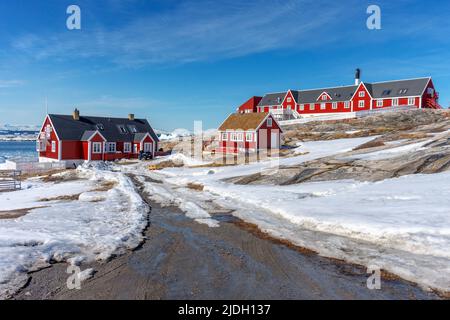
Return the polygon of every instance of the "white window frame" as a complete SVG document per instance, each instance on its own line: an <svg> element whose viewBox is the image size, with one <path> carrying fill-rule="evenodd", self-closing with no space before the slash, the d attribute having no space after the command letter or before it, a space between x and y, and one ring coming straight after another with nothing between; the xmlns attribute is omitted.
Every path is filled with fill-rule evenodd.
<svg viewBox="0 0 450 320"><path fill-rule="evenodd" d="M314 111L315 109L315 104L310 104L309 109L311 110L309 111Z"/></svg>
<svg viewBox="0 0 450 320"><path fill-rule="evenodd" d="M338 103L337 102L333 102L332 105L332 109L336 110L338 107Z"/></svg>
<svg viewBox="0 0 450 320"><path fill-rule="evenodd" d="M300 104L299 109L300 111L304 111L305 105L304 104Z"/></svg>
<svg viewBox="0 0 450 320"><path fill-rule="evenodd" d="M320 106L320 110L326 110L326 103L321 103Z"/></svg>
<svg viewBox="0 0 450 320"><path fill-rule="evenodd" d="M382 100L377 100L377 107L383 107L384 103L384 101Z"/></svg>
<svg viewBox="0 0 450 320"><path fill-rule="evenodd" d="M323 94L321 98L322 101L326 101L327 99L327 95L325 94Z"/></svg>
<svg viewBox="0 0 450 320"><path fill-rule="evenodd" d="M362 98L363 97L365 97L365 91L360 91L358 95L358 96Z"/></svg>
<svg viewBox="0 0 450 320"><path fill-rule="evenodd" d="M107 142L104 147L105 149L105 153L116 153L117 151L117 147L115 142ZM113 147L113 148L110 147L114 146Z"/></svg>
<svg viewBox="0 0 450 320"><path fill-rule="evenodd" d="M125 153L131 153L132 148L132 144L129 142L124 142L124 148L123 146L124 152Z"/></svg>
<svg viewBox="0 0 450 320"><path fill-rule="evenodd" d="M360 108L364 108L365 106L365 101L364 100L360 100L358 103L358 107Z"/></svg>
<svg viewBox="0 0 450 320"><path fill-rule="evenodd" d="M54 153L56 152L56 141L52 141L51 144L51 152Z"/></svg>
<svg viewBox="0 0 450 320"><path fill-rule="evenodd" d="M413 96L413 98L408 98L408 105L415 105L416 100Z"/></svg>
<svg viewBox="0 0 450 320"><path fill-rule="evenodd" d="M244 140L244 136L243 132L238 132L237 135L237 141L239 142L243 142Z"/></svg>
<svg viewBox="0 0 450 320"><path fill-rule="evenodd" d="M287 109L293 110L292 109L292 105L287 105Z"/></svg>
<svg viewBox="0 0 450 320"><path fill-rule="evenodd" d="M252 142L253 140L253 133L251 132L246 132L245 136L245 140L248 142Z"/></svg>
<svg viewBox="0 0 450 320"><path fill-rule="evenodd" d="M221 135L221 140L223 141L227 141L228 139L228 133L226 132L222 132Z"/></svg>
<svg viewBox="0 0 450 320"><path fill-rule="evenodd" d="M350 109L350 101L345 101L344 104L344 108L346 109Z"/></svg>
<svg viewBox="0 0 450 320"><path fill-rule="evenodd" d="M292 98L290 97L288 97L287 100L288 103L292 102Z"/></svg>
<svg viewBox="0 0 450 320"><path fill-rule="evenodd" d="M235 132L231 132L230 135L230 141L235 142L237 141L237 133Z"/></svg>
<svg viewBox="0 0 450 320"><path fill-rule="evenodd" d="M399 99L398 98L394 98L393 100L392 98L392 106L398 106L399 104Z"/></svg>
<svg viewBox="0 0 450 320"><path fill-rule="evenodd" d="M95 154L100 154L102 153L101 149L102 151L102 143L100 142L93 142L92 145L92 153Z"/></svg>
<svg viewBox="0 0 450 320"><path fill-rule="evenodd" d="M270 116L267 120L267 127L272 127L273 123L272 117L271 119Z"/></svg>

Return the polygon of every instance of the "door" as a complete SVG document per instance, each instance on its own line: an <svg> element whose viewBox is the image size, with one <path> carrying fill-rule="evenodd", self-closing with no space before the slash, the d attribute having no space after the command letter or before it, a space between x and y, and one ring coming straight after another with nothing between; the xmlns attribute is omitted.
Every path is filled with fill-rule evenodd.
<svg viewBox="0 0 450 320"><path fill-rule="evenodd" d="M152 149L152 143L144 143L144 152L150 152L154 151Z"/></svg>
<svg viewBox="0 0 450 320"><path fill-rule="evenodd" d="M271 132L271 149L278 149L279 147L279 134L276 132Z"/></svg>
<svg viewBox="0 0 450 320"><path fill-rule="evenodd" d="M138 153L138 144L134 144L133 147L133 153L136 154Z"/></svg>

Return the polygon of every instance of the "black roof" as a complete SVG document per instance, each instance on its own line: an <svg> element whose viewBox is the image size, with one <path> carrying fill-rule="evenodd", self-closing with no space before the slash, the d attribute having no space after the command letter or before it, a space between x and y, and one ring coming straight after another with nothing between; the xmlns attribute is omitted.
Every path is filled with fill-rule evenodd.
<svg viewBox="0 0 450 320"><path fill-rule="evenodd" d="M371 95L374 99L400 97L419 96L423 93L431 77L426 78L423 78L383 82L371 83L364 82L364 84ZM327 93L331 96L332 100L337 102L350 100L358 87L358 85L352 85L350 86L346 86L325 88L306 90L293 90L291 91L297 103L302 104L315 103L323 92ZM263 106L280 105L287 93L288 92L282 93L271 93L264 96L258 106Z"/></svg>
<svg viewBox="0 0 450 320"><path fill-rule="evenodd" d="M60 140L81 141L89 139L95 131L99 131L104 136L107 141L116 142L132 142L137 140L137 138L143 137L146 133L150 134L154 141L159 141L157 136L146 119L140 119L130 120L126 118L92 117L93 116L80 116L79 120L74 120L73 116L69 115L62 115L50 114L49 117ZM121 131L121 127L125 129L125 131Z"/></svg>

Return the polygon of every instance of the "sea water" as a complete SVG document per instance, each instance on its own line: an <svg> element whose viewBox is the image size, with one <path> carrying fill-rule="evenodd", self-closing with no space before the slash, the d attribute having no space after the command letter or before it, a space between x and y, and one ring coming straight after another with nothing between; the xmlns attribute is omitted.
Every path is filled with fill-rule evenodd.
<svg viewBox="0 0 450 320"><path fill-rule="evenodd" d="M36 160L37 158L36 145L36 141L0 141L0 163L4 162L8 159L27 159Z"/></svg>

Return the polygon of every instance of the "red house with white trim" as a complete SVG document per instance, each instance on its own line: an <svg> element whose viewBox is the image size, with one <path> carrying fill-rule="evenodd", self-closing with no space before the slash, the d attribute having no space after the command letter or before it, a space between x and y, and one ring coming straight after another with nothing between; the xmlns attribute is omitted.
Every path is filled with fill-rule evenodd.
<svg viewBox="0 0 450 320"><path fill-rule="evenodd" d="M250 113L257 112L257 107L260 102L262 99L262 97L253 96L243 104L237 109L238 113Z"/></svg>
<svg viewBox="0 0 450 320"><path fill-rule="evenodd" d="M443 109L439 104L439 94L436 92L432 77L369 83L360 81L360 70L357 69L355 77L355 85L306 90L289 90L284 92L270 93L265 95L257 105L256 112L272 112L277 119L285 119L285 115L293 115L297 118L318 115L333 114L345 112L354 112L395 107L426 108L437 109Z"/></svg>
<svg viewBox="0 0 450 320"><path fill-rule="evenodd" d="M271 113L236 113L230 115L222 124L218 129L219 137L219 148L218 152L225 153L257 152L263 150L279 149L281 145L282 135L282 129Z"/></svg>
<svg viewBox="0 0 450 320"><path fill-rule="evenodd" d="M37 140L37 148L40 162L48 162L65 161L68 168L86 161L110 161L137 158L140 151L149 152L154 155L158 148L159 139L146 119L136 119L132 113L126 118L117 118L82 116L76 108L72 115L62 115L50 114L46 116Z"/></svg>

